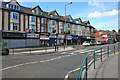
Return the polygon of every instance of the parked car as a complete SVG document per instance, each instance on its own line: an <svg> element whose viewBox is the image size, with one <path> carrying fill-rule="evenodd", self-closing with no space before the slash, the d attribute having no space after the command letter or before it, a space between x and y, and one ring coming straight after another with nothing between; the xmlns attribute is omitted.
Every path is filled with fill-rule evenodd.
<svg viewBox="0 0 120 80"><path fill-rule="evenodd" d="M81 45L88 46L90 45L90 42L88 41L83 41L85 42Z"/></svg>
<svg viewBox="0 0 120 80"><path fill-rule="evenodd" d="M101 45L102 44L101 41L96 41L97 46L98 45Z"/></svg>
<svg viewBox="0 0 120 80"><path fill-rule="evenodd" d="M110 42L108 41L105 42L108 44L110 44Z"/></svg>
<svg viewBox="0 0 120 80"><path fill-rule="evenodd" d="M96 45L96 42L94 41L90 41L90 45Z"/></svg>

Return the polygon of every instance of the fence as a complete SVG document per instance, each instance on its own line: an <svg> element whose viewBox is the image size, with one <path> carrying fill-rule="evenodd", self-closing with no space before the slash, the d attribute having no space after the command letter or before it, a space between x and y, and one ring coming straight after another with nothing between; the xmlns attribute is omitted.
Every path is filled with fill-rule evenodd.
<svg viewBox="0 0 120 80"><path fill-rule="evenodd" d="M102 61L103 55L107 54L108 58L110 54L111 54L109 50L111 50L109 48L111 47L107 46L105 47L103 47L95 50L91 52L85 57L81 66L80 71L78 77L78 79L76 80L87 80L87 72L91 65L94 63L94 70L95 68L95 62L99 57L101 59L101 63ZM91 54L93 54L93 57L90 63L89 64L88 66L88 59ZM116 50L114 49L116 49L115 45L112 45L113 50L112 54L113 52L115 55ZM97 56L96 51L100 51L100 55L98 55ZM103 49L106 49L107 51L103 53ZM85 70L84 74L83 75L83 70Z"/></svg>
<svg viewBox="0 0 120 80"><path fill-rule="evenodd" d="M28 47L23 47L13 48L9 48L9 53L14 55L16 53L25 53L29 54L36 53L47 53L48 51L51 52L55 52L55 46L50 47L46 46L26 46ZM63 45L58 45L56 46L57 50L65 49ZM68 47L69 47L69 46L68 45Z"/></svg>

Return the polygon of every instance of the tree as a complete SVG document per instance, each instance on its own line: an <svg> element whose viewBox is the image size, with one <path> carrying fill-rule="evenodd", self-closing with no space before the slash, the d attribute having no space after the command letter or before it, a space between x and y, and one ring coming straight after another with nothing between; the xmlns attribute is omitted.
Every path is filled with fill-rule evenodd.
<svg viewBox="0 0 120 80"><path fill-rule="evenodd" d="M94 33L95 33L99 30L96 29L94 29Z"/></svg>
<svg viewBox="0 0 120 80"><path fill-rule="evenodd" d="M120 28L118 31L120 35Z"/></svg>
<svg viewBox="0 0 120 80"><path fill-rule="evenodd" d="M113 28L112 32L116 32Z"/></svg>

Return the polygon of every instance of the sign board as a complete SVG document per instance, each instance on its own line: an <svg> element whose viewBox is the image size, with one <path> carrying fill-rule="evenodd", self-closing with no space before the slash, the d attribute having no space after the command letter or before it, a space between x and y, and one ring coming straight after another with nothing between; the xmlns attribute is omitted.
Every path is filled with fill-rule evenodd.
<svg viewBox="0 0 120 80"><path fill-rule="evenodd" d="M66 38L66 39L71 40L72 40L72 36L67 35Z"/></svg>
<svg viewBox="0 0 120 80"><path fill-rule="evenodd" d="M86 39L90 39L90 37L86 37Z"/></svg>
<svg viewBox="0 0 120 80"><path fill-rule="evenodd" d="M63 39L64 39L65 36L63 35L58 35L58 38Z"/></svg>
<svg viewBox="0 0 120 80"><path fill-rule="evenodd" d="M73 36L73 39L77 39L77 37L75 36Z"/></svg>
<svg viewBox="0 0 120 80"><path fill-rule="evenodd" d="M29 38L39 38L39 34L26 34L26 37Z"/></svg>
<svg viewBox="0 0 120 80"><path fill-rule="evenodd" d="M52 34L51 33L50 38L57 38L56 34Z"/></svg>
<svg viewBox="0 0 120 80"><path fill-rule="evenodd" d="M40 35L40 40L49 40L49 37L45 35Z"/></svg>
<svg viewBox="0 0 120 80"><path fill-rule="evenodd" d="M3 32L2 35L3 38L6 38L8 39L11 38L9 39L16 38L14 39L19 38L26 38L26 34L24 33L11 32Z"/></svg>

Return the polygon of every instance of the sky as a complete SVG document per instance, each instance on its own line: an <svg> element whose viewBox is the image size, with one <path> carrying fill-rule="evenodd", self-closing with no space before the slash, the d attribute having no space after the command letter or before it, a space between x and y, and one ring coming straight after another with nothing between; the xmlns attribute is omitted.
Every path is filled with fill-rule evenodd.
<svg viewBox="0 0 120 80"><path fill-rule="evenodd" d="M82 2L74 2L71 4L67 5L66 11L67 15L70 15L74 18L72 19L79 18L79 17L83 20L81 21L85 21L89 20L92 26L93 26L98 30L113 30L113 29L117 31L118 31L118 2L98 2L95 0L88 0L90 1ZM37 5L38 5L43 9L41 10L49 12L55 10L57 11L59 15L64 16L65 14L65 4L67 4L70 2L33 2L30 0L28 1L30 2L21 2L17 1L23 6L24 6L32 8L36 6Z"/></svg>

